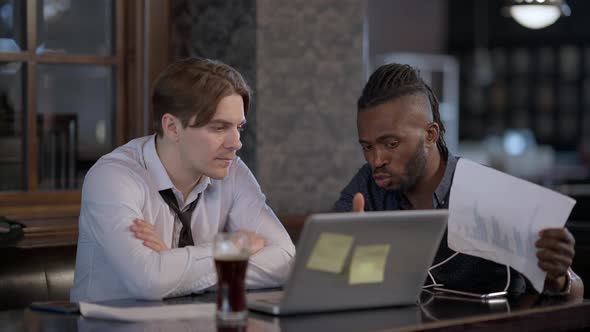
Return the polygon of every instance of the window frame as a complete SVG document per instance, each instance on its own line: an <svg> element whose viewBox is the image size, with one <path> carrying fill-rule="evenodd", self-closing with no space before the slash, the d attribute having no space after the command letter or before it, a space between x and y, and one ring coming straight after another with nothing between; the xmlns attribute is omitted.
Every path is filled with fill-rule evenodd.
<svg viewBox="0 0 590 332"><path fill-rule="evenodd" d="M38 39L37 30L38 0L26 0L25 21L26 50L19 52L0 52L0 62L22 62L26 67L24 100L26 121L25 128L26 154L25 152L27 188L22 191L0 191L0 216L31 218L73 217L79 214L81 190L38 190L38 150L36 117L37 113L37 64L90 65L108 65L114 70L115 112L115 146L120 146L131 138L146 135L151 128L149 97L150 86L156 74L168 64L169 54L168 34L169 28L170 0L113 0L114 12L113 16L115 53L107 56L54 53L49 52L37 54L36 49Z"/></svg>

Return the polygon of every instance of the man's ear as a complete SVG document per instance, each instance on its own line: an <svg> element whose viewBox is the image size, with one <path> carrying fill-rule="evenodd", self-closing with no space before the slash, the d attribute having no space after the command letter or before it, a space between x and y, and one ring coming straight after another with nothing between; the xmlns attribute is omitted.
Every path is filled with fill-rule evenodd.
<svg viewBox="0 0 590 332"><path fill-rule="evenodd" d="M181 128L181 123L179 119L171 114L167 113L162 116L161 123L164 136L168 138L173 141L178 141L179 137L179 131Z"/></svg>
<svg viewBox="0 0 590 332"><path fill-rule="evenodd" d="M436 146L439 136L439 126L436 122L432 122L427 125L426 129L425 146L427 147Z"/></svg>

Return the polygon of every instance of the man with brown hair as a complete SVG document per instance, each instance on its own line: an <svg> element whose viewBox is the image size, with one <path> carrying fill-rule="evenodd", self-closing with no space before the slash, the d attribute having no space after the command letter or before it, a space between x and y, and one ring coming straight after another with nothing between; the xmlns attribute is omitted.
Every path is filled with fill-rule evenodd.
<svg viewBox="0 0 590 332"><path fill-rule="evenodd" d="M244 232L250 237L251 253L246 282L251 287L275 287L286 281L295 251L293 243L277 218L268 206L257 182L248 168L235 154L241 147L240 136L249 107L250 89L235 69L216 61L192 58L179 61L169 66L156 81L152 96L155 135L135 139L99 159L86 176L82 191L82 201L79 223L80 228L74 285L71 294L72 301L94 301L123 298L157 299L203 291L216 284L216 278L211 245L215 235L222 231Z"/></svg>

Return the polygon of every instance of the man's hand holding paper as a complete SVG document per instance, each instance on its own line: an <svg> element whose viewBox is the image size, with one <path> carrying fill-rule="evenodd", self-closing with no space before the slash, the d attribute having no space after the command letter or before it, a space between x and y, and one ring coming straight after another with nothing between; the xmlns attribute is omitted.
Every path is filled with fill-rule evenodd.
<svg viewBox="0 0 590 332"><path fill-rule="evenodd" d="M538 263L539 268L547 273L544 289L554 292L560 292L564 289L568 281L567 273L572 264L575 252L574 247L575 242L574 238L568 230L564 228L553 228L540 231L540 238L536 243Z"/></svg>
<svg viewBox="0 0 590 332"><path fill-rule="evenodd" d="M461 158L458 164L453 181L449 211L449 247L456 251L484 258L502 264L509 265L526 276L538 292L545 290L557 293L564 290L569 282L567 277L574 255L574 240L572 235L563 227L575 203L571 198L542 187ZM473 179L478 179L479 186L474 186Z"/></svg>

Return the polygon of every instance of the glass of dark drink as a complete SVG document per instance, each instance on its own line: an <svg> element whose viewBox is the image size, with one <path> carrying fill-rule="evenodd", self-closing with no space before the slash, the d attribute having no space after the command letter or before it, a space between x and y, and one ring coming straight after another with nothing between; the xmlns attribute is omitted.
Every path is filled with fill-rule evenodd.
<svg viewBox="0 0 590 332"><path fill-rule="evenodd" d="M242 233L218 233L215 238L213 250L213 255L215 262L218 280L217 293L217 318L223 321L239 321L244 320L247 316L248 311L246 306L245 279L250 250L250 246L248 236Z"/></svg>

